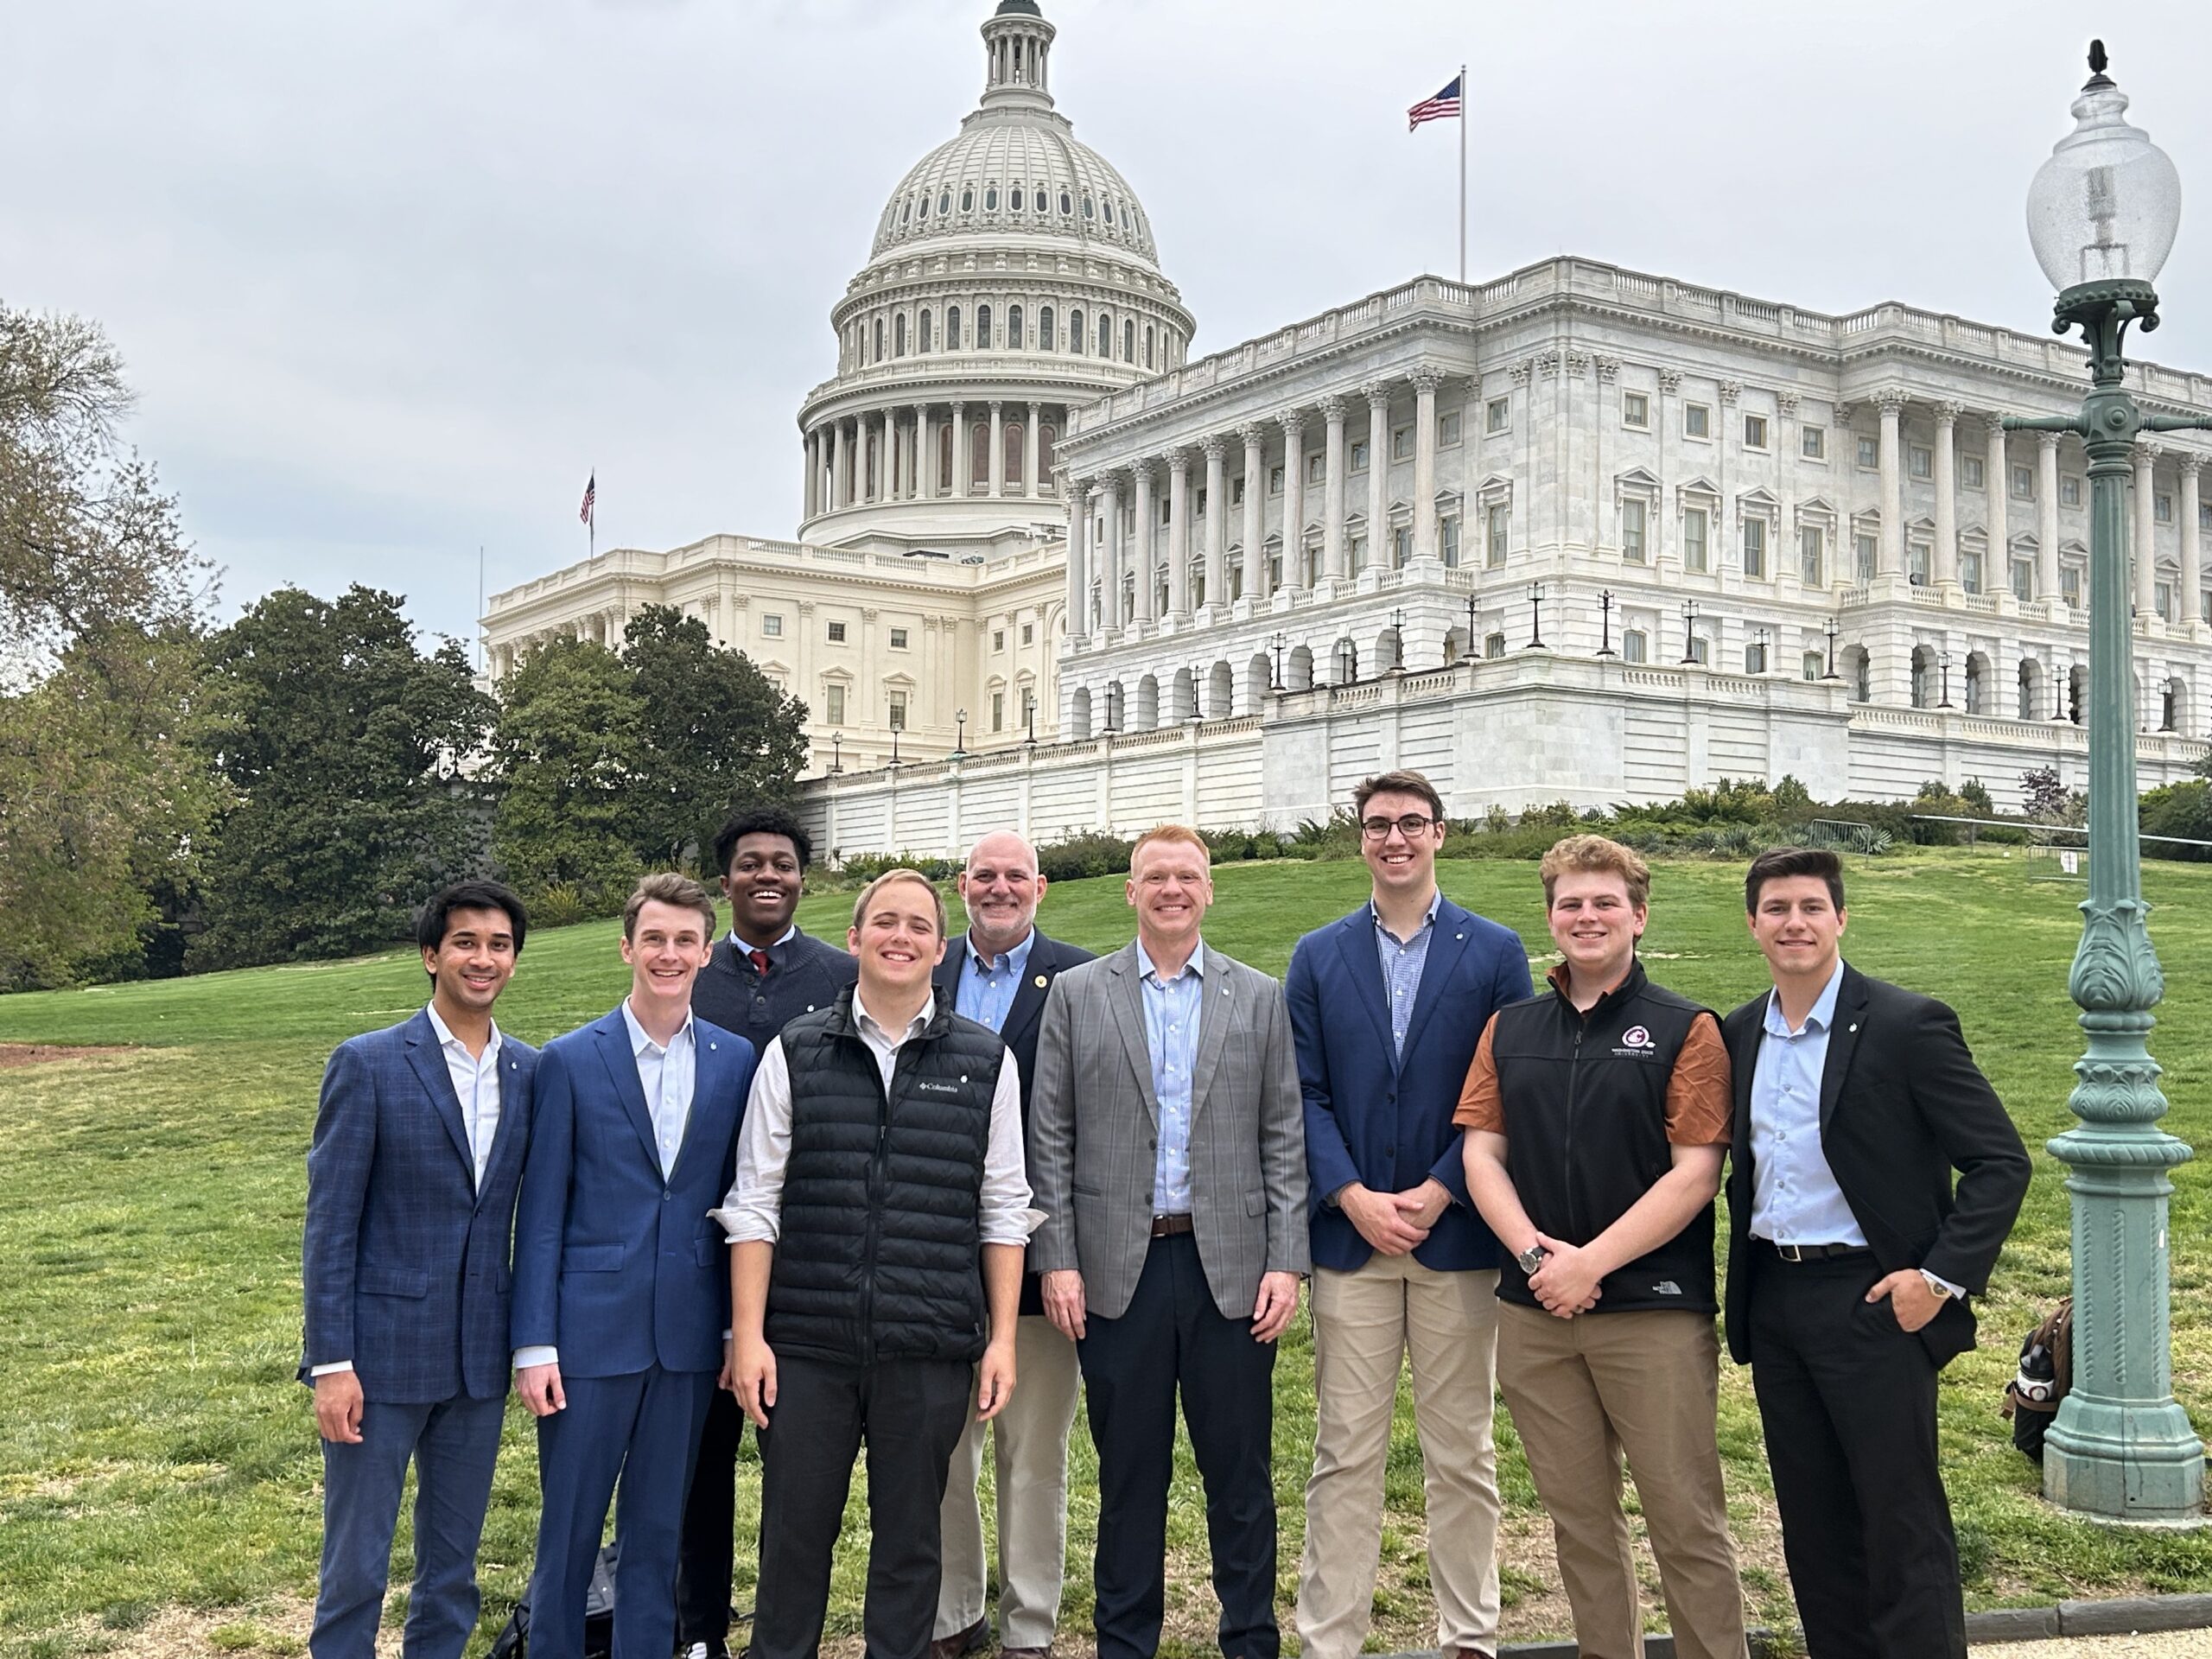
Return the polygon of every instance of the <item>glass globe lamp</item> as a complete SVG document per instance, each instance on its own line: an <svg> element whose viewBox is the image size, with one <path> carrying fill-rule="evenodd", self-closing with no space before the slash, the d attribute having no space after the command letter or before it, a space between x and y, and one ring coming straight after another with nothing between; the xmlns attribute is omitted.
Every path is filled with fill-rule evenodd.
<svg viewBox="0 0 2212 1659"><path fill-rule="evenodd" d="M2062 292L2094 284L2151 285L2172 249L2180 218L2181 187L2175 164L2145 134L2124 118L2130 101L2104 72L2106 59L2101 42L2095 42L2089 56L2093 74L2071 107L2077 126L2057 143L2031 183L2026 211L2033 253L2053 287Z"/></svg>

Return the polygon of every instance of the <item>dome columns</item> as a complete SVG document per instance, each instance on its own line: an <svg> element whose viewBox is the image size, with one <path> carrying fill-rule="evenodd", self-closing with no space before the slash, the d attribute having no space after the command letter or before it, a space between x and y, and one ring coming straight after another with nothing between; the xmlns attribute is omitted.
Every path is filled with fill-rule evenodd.
<svg viewBox="0 0 2212 1659"><path fill-rule="evenodd" d="M1230 597L1227 575L1226 529L1228 502L1225 472L1226 439L1220 434L1208 434L1200 442L1205 463L1205 534L1204 563L1205 604L1212 608L1226 607Z"/></svg>
<svg viewBox="0 0 2212 1659"><path fill-rule="evenodd" d="M1141 625L1152 623L1155 617L1156 569L1154 526L1154 462L1149 456L1134 466L1135 492L1133 522L1135 535L1135 601L1133 620Z"/></svg>
<svg viewBox="0 0 2212 1659"><path fill-rule="evenodd" d="M1179 447L1169 453L1169 518L1167 544L1169 613L1185 620L1191 612L1189 529L1190 525L1189 450Z"/></svg>

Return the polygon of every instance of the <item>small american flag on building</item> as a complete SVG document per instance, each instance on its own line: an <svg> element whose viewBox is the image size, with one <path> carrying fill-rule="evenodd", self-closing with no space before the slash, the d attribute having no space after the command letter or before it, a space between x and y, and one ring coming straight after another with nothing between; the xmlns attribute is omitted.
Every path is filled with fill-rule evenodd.
<svg viewBox="0 0 2212 1659"><path fill-rule="evenodd" d="M587 487L582 496L580 512L580 521L595 528L594 509L595 505L595 469L588 480Z"/></svg>
<svg viewBox="0 0 2212 1659"><path fill-rule="evenodd" d="M1436 94L1413 105L1408 112L1408 130L1413 130L1425 122L1439 119L1460 118L1462 114L1462 76L1456 76Z"/></svg>

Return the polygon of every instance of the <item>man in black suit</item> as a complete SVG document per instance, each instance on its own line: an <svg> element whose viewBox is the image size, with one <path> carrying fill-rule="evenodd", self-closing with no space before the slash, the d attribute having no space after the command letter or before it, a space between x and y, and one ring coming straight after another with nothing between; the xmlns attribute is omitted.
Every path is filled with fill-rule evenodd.
<svg viewBox="0 0 2212 1659"><path fill-rule="evenodd" d="M953 1457L941 1514L943 1571L932 1649L941 1659L953 1659L987 1643L990 1629L984 1608L987 1571L976 1490L985 1438L993 1435L999 1524L1000 1637L1008 1659L1043 1659L1052 1644L1063 1584L1065 1547L1066 1445L1077 1401L1080 1377L1074 1345L1045 1318L1036 1274L1024 1273L1016 1338L1019 1389L991 1422L972 1417ZM1016 1059L1020 1080L1024 1141L1027 1146L1039 1020L1052 981L1061 970L1090 960L1091 952L1049 938L1034 928L1036 911L1047 885L1033 847L1019 835L999 830L975 843L957 884L970 926L946 952L933 977L938 1001L996 1031Z"/></svg>
<svg viewBox="0 0 2212 1659"><path fill-rule="evenodd" d="M856 976L856 961L847 950L804 934L793 921L811 853L810 838L794 816L779 808L741 810L721 828L714 847L721 891L731 907L732 926L695 981L691 1003L696 1016L746 1038L762 1053L792 1018L830 1006ZM708 1410L683 1526L677 1596L679 1649L690 1659L727 1659L734 1550L734 1489L743 1416L732 1393L717 1389Z"/></svg>
<svg viewBox="0 0 2212 1659"><path fill-rule="evenodd" d="M1840 861L1830 851L1781 848L1753 861L1745 880L1749 925L1770 966L1774 988L1734 1011L1723 1026L1734 1072L1734 1109L1726 1327L1732 1357L1751 1364L1794 1591L1811 1659L1965 1659L1964 1613L1955 1541L1939 1464L1936 1403L1940 1367L1975 1343L1967 1294L1981 1294L2028 1187L2032 1166L2004 1107L1973 1061L1953 1011L1936 1001L1860 975L1840 958L1846 915Z"/></svg>

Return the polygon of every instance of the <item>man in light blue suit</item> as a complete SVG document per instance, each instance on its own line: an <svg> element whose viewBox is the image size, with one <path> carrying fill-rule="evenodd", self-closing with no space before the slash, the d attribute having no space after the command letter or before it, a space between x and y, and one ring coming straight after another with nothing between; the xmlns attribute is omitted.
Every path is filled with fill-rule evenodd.
<svg viewBox="0 0 2212 1659"><path fill-rule="evenodd" d="M586 1599L611 1498L621 1541L615 1576L614 1659L667 1659L674 1646L677 1542L695 1446L723 1362L728 1286L721 1233L707 1217L732 1181L734 1143L756 1058L747 1040L691 1016L690 995L716 929L715 906L696 881L663 873L644 878L625 907L622 954L633 970L631 993L614 1012L548 1045L540 1060L534 1126L517 1217L512 1337L518 1391L537 1420L543 1509L530 1597L531 1659L582 1659Z"/></svg>
<svg viewBox="0 0 2212 1659"><path fill-rule="evenodd" d="M1299 942L1285 982L1301 1084L1311 1198L1317 1427L1296 1622L1306 1659L1354 1659L1367 1636L1380 1544L1385 1463L1400 1369L1409 1359L1425 1476L1429 1560L1441 1659L1486 1659L1496 1652L1501 1591L1495 1550L1499 1510L1492 1431L1498 1243L1470 1202L1454 1112L1479 1037L1493 1010L1531 995L1527 957L1517 935L1442 898L1434 868L1446 830L1440 797L1422 774L1403 770L1365 779L1354 793L1363 852L1374 881L1370 902Z"/></svg>
<svg viewBox="0 0 2212 1659"><path fill-rule="evenodd" d="M310 1148L303 1247L304 1349L299 1376L312 1384L325 1461L323 1552L310 1649L315 1659L372 1659L407 1467L416 1468L415 1571L404 1637L406 1659L459 1659L480 1610L474 1566L498 1454L508 1379L509 1248L517 1186L531 1125L535 1051L498 1030L492 1007L513 973L527 927L521 901L498 883L467 880L436 894L417 917L417 939L433 989L429 1007L400 1025L348 1039L328 1063Z"/></svg>

